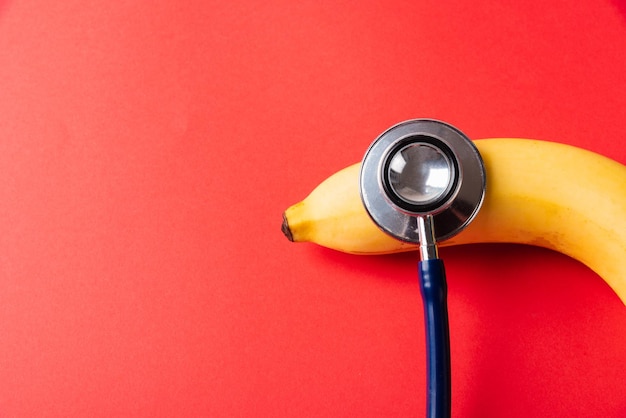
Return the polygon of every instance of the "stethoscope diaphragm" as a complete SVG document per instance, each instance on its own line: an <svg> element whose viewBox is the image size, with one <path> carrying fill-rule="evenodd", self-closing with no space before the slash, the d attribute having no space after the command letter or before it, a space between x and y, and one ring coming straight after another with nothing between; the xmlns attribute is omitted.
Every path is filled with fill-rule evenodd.
<svg viewBox="0 0 626 418"><path fill-rule="evenodd" d="M360 177L361 198L369 215L382 230L402 241L418 243L419 237L415 224L415 217L433 215L436 242L448 239L463 230L476 215L484 198L486 179L482 158L471 140L456 128L443 122L431 119L415 119L400 123L383 132L370 146L363 159Z"/></svg>

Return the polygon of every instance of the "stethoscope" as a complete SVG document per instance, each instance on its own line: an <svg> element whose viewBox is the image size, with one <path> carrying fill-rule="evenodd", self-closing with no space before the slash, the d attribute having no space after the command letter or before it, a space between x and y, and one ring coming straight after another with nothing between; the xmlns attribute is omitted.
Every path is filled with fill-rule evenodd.
<svg viewBox="0 0 626 418"><path fill-rule="evenodd" d="M482 158L471 140L455 127L440 121L429 119L416 119L400 123L383 132L370 146L363 159L360 176L360 190L363 203L370 217L384 232L402 241L419 244L420 260L418 266L418 274L424 307L427 363L427 418L449 418L451 409L451 385L450 342L447 303L447 288L443 261L438 258L437 243L452 237L462 231L477 214L484 198L486 179Z"/></svg>

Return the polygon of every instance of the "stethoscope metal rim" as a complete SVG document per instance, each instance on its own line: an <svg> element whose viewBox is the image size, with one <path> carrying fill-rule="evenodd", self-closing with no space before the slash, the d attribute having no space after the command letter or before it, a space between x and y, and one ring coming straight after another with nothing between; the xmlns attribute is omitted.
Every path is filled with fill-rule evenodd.
<svg viewBox="0 0 626 418"><path fill-rule="evenodd" d="M433 119L414 119L402 122L386 130L370 145L363 160L360 175L360 186L361 198L368 214L383 231L400 240L411 243L419 243L420 239L417 230L417 216L433 215L435 239L439 242L450 238L462 231L476 216L485 196L486 177L483 161L475 145L458 129L444 122ZM390 199L385 191L384 176L385 167L394 151L414 141L426 140L435 146L438 145L452 153L451 158L455 163L456 181L443 200L439 202L437 208L427 208L423 213L421 208L409 208Z"/></svg>

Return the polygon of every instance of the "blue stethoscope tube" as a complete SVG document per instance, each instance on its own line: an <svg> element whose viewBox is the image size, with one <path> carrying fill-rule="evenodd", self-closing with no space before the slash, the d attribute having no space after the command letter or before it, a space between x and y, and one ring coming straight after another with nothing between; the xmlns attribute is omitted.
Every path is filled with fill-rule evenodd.
<svg viewBox="0 0 626 418"><path fill-rule="evenodd" d="M451 414L451 376L450 341L447 302L447 287L445 271L443 262L438 256L434 227L433 215L417 216L416 224L420 239L419 247L421 260L418 264L418 275L423 303L426 340L427 394L426 400L427 418L449 418Z"/></svg>
<svg viewBox="0 0 626 418"><path fill-rule="evenodd" d="M419 261L418 272L421 294L423 299L426 340L427 372L427 397L426 401L427 417L432 418L449 418L451 413L451 375L450 342L447 303L447 288L444 265L440 258Z"/></svg>

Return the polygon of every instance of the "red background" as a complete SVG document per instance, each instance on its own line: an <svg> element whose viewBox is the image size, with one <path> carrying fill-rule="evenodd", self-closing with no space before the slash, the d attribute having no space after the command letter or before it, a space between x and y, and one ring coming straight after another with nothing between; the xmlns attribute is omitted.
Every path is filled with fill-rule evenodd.
<svg viewBox="0 0 626 418"><path fill-rule="evenodd" d="M569 1L304 1L58 1L0 1L0 416L424 417L425 385L423 326L414 255L355 257L310 245L289 243L280 232L281 213L330 174L360 159L373 138L393 124L414 117L434 117L453 123L472 138L507 136L544 139L588 148L626 164L626 7L624 2L603 0L576 7ZM480 245L441 250L448 269L455 417L626 417L626 312L620 300L598 276L573 259L542 249L510 245Z"/></svg>

